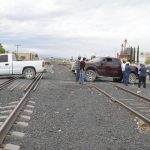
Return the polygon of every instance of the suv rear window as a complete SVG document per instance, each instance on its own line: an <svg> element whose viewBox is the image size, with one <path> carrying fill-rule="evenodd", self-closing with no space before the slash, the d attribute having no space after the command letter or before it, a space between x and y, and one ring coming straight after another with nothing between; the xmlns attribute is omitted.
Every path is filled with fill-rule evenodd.
<svg viewBox="0 0 150 150"><path fill-rule="evenodd" d="M112 58L107 58L103 59L103 62L107 64L112 64Z"/></svg>
<svg viewBox="0 0 150 150"><path fill-rule="evenodd" d="M106 58L106 62L108 63L112 63L112 58Z"/></svg>
<svg viewBox="0 0 150 150"><path fill-rule="evenodd" d="M104 58L100 57L97 57L93 59L88 62L99 62Z"/></svg>
<svg viewBox="0 0 150 150"><path fill-rule="evenodd" d="M114 59L113 62L114 65L120 65L121 63L121 61L116 59Z"/></svg>

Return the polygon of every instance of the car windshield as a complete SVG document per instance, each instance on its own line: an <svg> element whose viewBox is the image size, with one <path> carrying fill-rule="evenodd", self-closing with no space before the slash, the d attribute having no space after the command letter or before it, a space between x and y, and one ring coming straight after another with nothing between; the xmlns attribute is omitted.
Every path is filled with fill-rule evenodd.
<svg viewBox="0 0 150 150"><path fill-rule="evenodd" d="M93 59L88 62L99 62L104 59L101 57L97 57Z"/></svg>

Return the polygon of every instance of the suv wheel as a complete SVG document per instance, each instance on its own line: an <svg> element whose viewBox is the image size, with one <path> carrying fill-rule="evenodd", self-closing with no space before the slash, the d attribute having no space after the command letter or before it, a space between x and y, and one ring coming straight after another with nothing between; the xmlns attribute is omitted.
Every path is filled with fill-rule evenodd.
<svg viewBox="0 0 150 150"><path fill-rule="evenodd" d="M25 70L24 68L23 75L26 79L33 79L34 78L36 74L34 69L32 68L26 68Z"/></svg>
<svg viewBox="0 0 150 150"><path fill-rule="evenodd" d="M136 75L134 73L130 73L129 76L129 83L133 83L132 84L136 82Z"/></svg>
<svg viewBox="0 0 150 150"><path fill-rule="evenodd" d="M85 76L86 74L85 79L86 77L86 81L92 82L93 81L96 79L96 72L92 70L87 70Z"/></svg>

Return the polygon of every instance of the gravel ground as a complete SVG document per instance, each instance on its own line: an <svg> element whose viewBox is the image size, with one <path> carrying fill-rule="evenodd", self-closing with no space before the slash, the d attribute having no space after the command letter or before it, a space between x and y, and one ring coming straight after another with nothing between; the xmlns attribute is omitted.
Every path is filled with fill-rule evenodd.
<svg viewBox="0 0 150 150"><path fill-rule="evenodd" d="M118 106L113 104L109 99L104 96L92 91L88 88L88 84L83 86L79 85L78 83L74 82L74 77L66 67L62 65L58 65L54 64L54 73L46 73L43 78L36 92L31 94L29 98L36 102L34 112L31 116L31 119L28 127L23 130L26 134L25 138L22 140L14 140L10 139L6 142L9 142L20 145L22 150L150 150L150 138L149 134L142 134L138 132L136 124L134 121L134 116L133 116L125 110ZM108 86L106 83L102 86ZM102 84L100 82L96 84Z"/></svg>
<svg viewBox="0 0 150 150"><path fill-rule="evenodd" d="M17 79L19 80L15 80L14 82L4 89L0 90L0 106L7 106L8 104L9 103L15 101L19 101L21 97L22 98L24 94L24 91L23 91L25 87L23 88L20 87L23 86L25 84L27 85L28 84L32 81L30 80L28 80L28 81L24 79ZM11 89L16 85L19 84L12 92ZM3 82L3 80L0 81Z"/></svg>
<svg viewBox="0 0 150 150"><path fill-rule="evenodd" d="M146 84L146 88L145 90L141 84L141 88L140 89L141 93L139 93L140 95L150 97L150 81L148 76L147 75ZM122 87L132 91L136 93L137 93L138 89L139 91L138 86L138 79L135 84L128 84L128 86L126 86L122 83L117 83L116 81L115 85L116 84ZM95 82L94 83L98 85L100 84L98 83L107 83L111 82L109 83L113 82L114 84L113 79L111 78L101 78L103 79L99 79Z"/></svg>
<svg viewBox="0 0 150 150"><path fill-rule="evenodd" d="M141 85L140 91L142 92L138 93L143 96L149 97L150 99L150 81L148 80L147 79L146 89L144 89ZM139 91L138 87L138 83L134 84L130 84L127 86L123 85L122 83L118 83L118 85L124 87L122 88L127 88L127 89L132 91L136 93L137 93L138 89Z"/></svg>

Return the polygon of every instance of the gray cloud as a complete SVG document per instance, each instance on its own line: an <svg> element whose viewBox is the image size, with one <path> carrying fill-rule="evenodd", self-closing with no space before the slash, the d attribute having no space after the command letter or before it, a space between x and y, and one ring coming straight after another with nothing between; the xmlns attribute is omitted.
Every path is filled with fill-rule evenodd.
<svg viewBox="0 0 150 150"><path fill-rule="evenodd" d="M97 54L106 55L114 55L114 49L120 49L121 43L126 37L132 46L132 44L135 46L140 44L142 50L149 50L150 45L148 40L146 40L150 38L149 31L150 33L150 18L147 16L150 12L150 0L130 0L129 2L125 0L118 1L114 0L92 0L94 1L86 0L41 0L12 0L11 2L7 0L0 0L1 5L0 14L1 21L0 24L0 42L5 44L6 48L13 49L15 44L22 44L21 49L24 50L38 50L39 53L51 53L55 55L67 56L68 57L71 55L79 55L80 53L83 55Z"/></svg>

